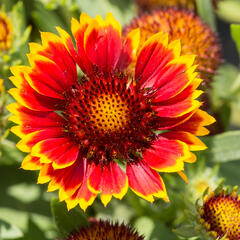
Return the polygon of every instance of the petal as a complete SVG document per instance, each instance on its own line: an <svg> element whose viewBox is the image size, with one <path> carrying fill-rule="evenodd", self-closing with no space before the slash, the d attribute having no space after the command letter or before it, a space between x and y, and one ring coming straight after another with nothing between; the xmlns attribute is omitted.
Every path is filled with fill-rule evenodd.
<svg viewBox="0 0 240 240"><path fill-rule="evenodd" d="M129 185L129 186L137 195L150 202L154 202L154 196L160 198L164 198L162 199L168 200L168 198L164 183L163 183L162 179L158 173L154 170L150 168L149 167L144 161L140 160L137 162L127 163L126 173L128 177Z"/></svg>
<svg viewBox="0 0 240 240"><path fill-rule="evenodd" d="M61 137L65 136L65 134L62 129L63 128L59 128L55 127L57 128L47 129L46 129L34 132L27 135L21 140L18 142L16 146L22 151L25 152L31 152L33 146L39 142L46 139L50 138Z"/></svg>
<svg viewBox="0 0 240 240"><path fill-rule="evenodd" d="M192 134L187 132L179 131L172 131L174 132L169 132L163 133L160 135L168 139L177 140L179 140L186 143L189 147L190 151L198 151L207 149L207 146L198 138Z"/></svg>
<svg viewBox="0 0 240 240"><path fill-rule="evenodd" d="M185 91L184 91L180 94L169 100L159 104L159 106L154 106L153 108L155 112L156 110L156 115L160 117L177 117L182 116L188 113L193 111L201 106L201 103L197 100L195 100L198 96L202 94L202 91L198 90L197 90L193 93L185 93Z"/></svg>
<svg viewBox="0 0 240 240"><path fill-rule="evenodd" d="M137 83L139 84L141 88L146 88L153 87L155 83L159 78L156 76L159 70L163 68L169 61L173 59L173 52L168 50L167 46L168 44L168 35L160 32L154 35L148 40L145 42L138 56L136 64L135 75L135 79L140 81Z"/></svg>
<svg viewBox="0 0 240 240"><path fill-rule="evenodd" d="M184 167L184 163L185 159L187 159L191 157L191 155L189 151L189 149L186 143L176 140L169 140L166 138L159 136L158 139L153 142L151 147L145 150L143 154L144 159L149 165L152 168L162 172L177 172L182 171Z"/></svg>
<svg viewBox="0 0 240 240"><path fill-rule="evenodd" d="M79 146L72 142L68 137L63 137L65 138L50 138L42 141L36 144L32 149L32 154L33 156L40 157L40 162L43 163L53 163L52 165L54 169L57 169L64 168L71 165L76 161L78 154L79 150Z"/></svg>
<svg viewBox="0 0 240 240"><path fill-rule="evenodd" d="M99 71L106 73L111 73L115 69L119 59L122 49L121 35L119 29L118 24L110 13L106 17L106 21L105 23L97 19L93 20L88 26L84 35L84 48L89 59L97 66ZM110 22L110 18L111 20L113 22Z"/></svg>
<svg viewBox="0 0 240 240"><path fill-rule="evenodd" d="M40 159L37 157L35 157L30 154L28 154L24 159L21 165L21 168L25 170L40 170L42 168L42 164L40 163Z"/></svg>
<svg viewBox="0 0 240 240"><path fill-rule="evenodd" d="M208 134L210 132L203 126L207 126L215 122L216 120L206 112L199 109L191 116L191 117L182 123L173 128L173 130L189 132L195 135L199 136L203 136Z"/></svg>
<svg viewBox="0 0 240 240"><path fill-rule="evenodd" d="M18 102L27 108L38 111L50 111L59 110L64 106L63 102L60 101L56 99L41 95L34 90L28 85L24 87L26 88L21 89L13 88L9 90L9 92L15 99Z"/></svg>
<svg viewBox="0 0 240 240"><path fill-rule="evenodd" d="M41 32L41 36L43 47L45 51L39 53L41 54L48 57L50 59L58 66L59 66L62 71L63 72L66 79L65 84L68 84L69 87L77 81L77 72L76 65L74 61L64 44L64 41L58 36L52 33L46 32Z"/></svg>
<svg viewBox="0 0 240 240"><path fill-rule="evenodd" d="M88 187L88 179L90 175L95 167L95 164L87 164L83 181L82 185L79 188L71 197L65 200L67 204L67 206L69 210L79 204L81 208L85 211L86 210L88 206L92 205L97 195L97 194L91 192Z"/></svg>
<svg viewBox="0 0 240 240"><path fill-rule="evenodd" d="M14 126L11 130L11 131L16 133L19 137L19 133L21 135L25 135L40 130L63 126L65 121L64 119L54 112L44 112L34 111L27 108L17 103L13 103L7 106L8 111L12 113L13 115L8 119L11 121L15 122L16 124L20 124L20 126Z"/></svg>
<svg viewBox="0 0 240 240"><path fill-rule="evenodd" d="M92 20L89 16L84 13L82 13L80 17L80 23L75 19L73 18L71 22L71 27L72 33L75 39L77 48L77 56L76 58L73 50L70 51L73 57L74 57L82 71L87 74L90 75L93 73L93 68L92 64L88 58L84 47L84 38L86 29L91 22ZM70 42L69 38L68 37L68 42ZM71 48L72 49L72 47L73 46L70 46Z"/></svg>
<svg viewBox="0 0 240 240"><path fill-rule="evenodd" d="M113 196L121 200L126 193L128 188L128 184L126 175L117 164L113 161L112 161L105 165L98 164L94 169L89 178L88 183L89 189L95 193L101 192L100 198L104 205L105 206L106 206Z"/></svg>
<svg viewBox="0 0 240 240"><path fill-rule="evenodd" d="M72 86L72 82L70 81L68 82L64 74L67 74L59 68L56 64L49 59L43 56L35 54L28 54L28 58L30 63L32 67L31 71L28 72L30 73L25 74L26 79L32 88L40 94L46 96L55 98L64 99L63 93Z"/></svg>
<svg viewBox="0 0 240 240"><path fill-rule="evenodd" d="M85 173L86 167L86 159L83 158L79 156L79 157L75 163L70 166L63 169L58 169L54 170L52 176L52 180L49 184L48 189L48 191L54 191L60 187L59 194L60 201L64 200L72 196L81 185L82 185Z"/></svg>
<svg viewBox="0 0 240 240"><path fill-rule="evenodd" d="M152 102L156 102L165 101L175 96L185 89L188 85L194 81L194 82L191 86L191 91L195 90L199 85L202 81L199 79L195 80L197 75L197 73L193 71L195 70L197 66L193 66L186 70L186 66L183 64L179 65L175 64L169 64L165 69L167 68L169 72L163 76L160 76L165 80L164 82L159 88L155 95L153 100L152 101ZM178 70L183 69L180 71Z"/></svg>
<svg viewBox="0 0 240 240"><path fill-rule="evenodd" d="M129 65L136 57L137 52L140 40L140 31L139 29L135 29L128 33L128 34L123 44L123 48L121 54L116 68L120 70L121 71L125 70Z"/></svg>
<svg viewBox="0 0 240 240"><path fill-rule="evenodd" d="M38 179L37 183L39 184L43 184L49 182L52 178L54 169L53 171L53 169L51 165L52 164L43 164L43 165L39 173Z"/></svg>

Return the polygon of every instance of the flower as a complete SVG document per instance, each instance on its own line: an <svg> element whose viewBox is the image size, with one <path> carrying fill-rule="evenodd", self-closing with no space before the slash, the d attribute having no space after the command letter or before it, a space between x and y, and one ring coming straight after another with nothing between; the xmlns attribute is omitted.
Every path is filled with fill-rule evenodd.
<svg viewBox="0 0 240 240"><path fill-rule="evenodd" d="M196 168L194 170L193 168L189 169L188 173L189 179L188 185L186 189L187 195L188 195L188 199L195 203L196 200L200 198L208 188L208 192L211 192L215 190L223 180L223 179L218 176L218 166L216 166L212 168L206 167L204 162L200 162Z"/></svg>
<svg viewBox="0 0 240 240"><path fill-rule="evenodd" d="M83 227L68 236L65 240L103 240L101 239L108 240L142 240L145 239L136 232L129 227L123 224L119 225L118 223L112 224L108 221L103 221L99 220L101 221L93 221L91 222L89 227Z"/></svg>
<svg viewBox="0 0 240 240"><path fill-rule="evenodd" d="M139 196L153 203L155 197L168 199L164 183L158 172L179 172L184 170L184 162L194 162L197 158L189 151L202 150L207 147L195 136L204 136L209 132L204 126L211 124L215 120L205 112L199 109L201 103L196 99L203 91L196 90L201 82L194 71L196 67L192 65L195 57L191 55L180 56L180 41L168 42L168 35L161 33L154 35L145 42L138 56L134 77L128 76L125 71L134 58L137 50L140 35L138 29L131 31L122 43L121 27L111 14L107 14L105 22L98 14L94 20L82 12L79 21L72 19L72 31L76 45L76 50L70 34L57 27L61 37L51 33L41 32L42 44L30 43L30 51L28 58L31 66L18 66L10 68L13 74L10 78L16 87L8 91L18 101L8 106L8 110L14 114L10 119L19 125L13 127L12 131L23 139L16 146L21 150L29 153L23 161L22 169L39 170L38 184L49 182L48 191L59 190L60 200L65 200L69 210L79 204L84 211L100 193L101 202L106 206L113 196L120 199L125 195L129 187ZM83 71L83 76L78 77L76 64Z"/></svg>
<svg viewBox="0 0 240 240"><path fill-rule="evenodd" d="M240 208L240 197L236 195L236 191L234 191L230 194L225 193L223 190L221 193L217 195L213 193L207 196L201 209L201 221L206 227L208 231L210 231L214 238L219 239L225 237L224 239L232 240L236 240L240 239L240 214L239 216Z"/></svg>
<svg viewBox="0 0 240 240"><path fill-rule="evenodd" d="M169 34L169 40L171 41L179 39L181 40L182 54L192 54L196 55L195 65L196 63L198 65L197 70L204 81L204 83L210 82L216 71L221 61L221 52L217 37L206 24L203 23L201 19L197 16L195 16L193 12L184 10L178 10L175 8L169 8L165 9L160 9L149 14L145 14L133 19L131 23L125 27L124 31L126 36L132 29L141 28L141 33L140 48L146 40L151 36L156 33L160 31L164 32Z"/></svg>
<svg viewBox="0 0 240 240"><path fill-rule="evenodd" d="M5 51L9 49L11 47L13 31L12 33L12 26L10 20L5 13L6 12L0 11L0 51Z"/></svg>
<svg viewBox="0 0 240 240"><path fill-rule="evenodd" d="M3 79L0 79L0 94L2 92L3 86Z"/></svg>
<svg viewBox="0 0 240 240"><path fill-rule="evenodd" d="M136 2L140 12L149 11L155 9L159 7L177 7L180 9L188 9L193 11L197 11L197 9L196 0L136 0ZM218 1L219 0L212 0L212 3L216 9Z"/></svg>

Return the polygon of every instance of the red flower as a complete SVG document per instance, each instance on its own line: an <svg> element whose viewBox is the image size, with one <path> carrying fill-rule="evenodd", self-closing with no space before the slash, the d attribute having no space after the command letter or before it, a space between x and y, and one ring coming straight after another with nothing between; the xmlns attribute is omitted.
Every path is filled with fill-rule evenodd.
<svg viewBox="0 0 240 240"><path fill-rule="evenodd" d="M123 43L121 37L121 27L109 12L105 21L99 16L93 19L83 13L79 21L72 19L72 32L75 44L69 34L57 27L61 38L51 33L41 33L42 45L31 43L29 57L30 67L18 66L11 69L14 76L10 78L17 88L9 90L18 102L7 107L13 114L11 120L18 124L11 130L23 139L16 145L23 151L29 153L22 163L22 168L30 170L40 170L38 183L45 183L50 181L48 191L53 191L59 189L60 200L66 200L69 210L78 204L84 209L91 205L98 194L105 206L113 196L120 199L127 193L128 185L138 195L151 202L157 197L168 199L164 184L158 172L179 172L184 170L184 162L195 162L195 156L189 151L202 150L207 147L194 135L204 135L209 132L204 126L212 123L214 119L205 112L199 109L201 103L195 99L202 93L197 88L201 82L196 76L193 56L180 56L180 41L168 42L168 34L159 33L153 36L146 41L138 55L134 77L130 77L124 72L134 58L137 51L140 36L138 29L131 31ZM77 65L83 73L81 78L77 73ZM165 130L159 134L156 130Z"/></svg>

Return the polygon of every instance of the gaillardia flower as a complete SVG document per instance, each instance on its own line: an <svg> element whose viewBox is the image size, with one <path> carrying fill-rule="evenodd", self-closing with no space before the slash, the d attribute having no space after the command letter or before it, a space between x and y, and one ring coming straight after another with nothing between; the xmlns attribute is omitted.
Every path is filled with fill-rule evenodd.
<svg viewBox="0 0 240 240"><path fill-rule="evenodd" d="M200 211L201 213L201 222L204 224L208 231L210 231L214 238L219 239L225 237L224 239L232 240L236 240L240 239L240 197L236 195L236 191L234 191L230 194L226 194L223 190L221 193L216 195L214 194L209 195L205 200L203 206Z"/></svg>
<svg viewBox="0 0 240 240"><path fill-rule="evenodd" d="M179 10L175 8L169 8L165 9L160 9L148 14L144 14L132 20L130 24L125 27L124 31L126 36L131 30L136 28L140 28L141 34L140 47L151 36L156 33L160 31L169 34L169 40L171 41L179 39L181 40L182 54L192 54L196 55L196 59L195 64L198 64L197 70L200 74L200 78L204 79L204 83L209 82L214 74L219 65L221 61L221 52L217 37L216 36L207 25L203 23L201 19L192 12L184 10Z"/></svg>
<svg viewBox="0 0 240 240"><path fill-rule="evenodd" d="M11 46L12 40L13 31L12 33L12 26L9 19L5 13L1 11L0 12L0 51L4 51L8 50Z"/></svg>
<svg viewBox="0 0 240 240"><path fill-rule="evenodd" d="M3 79L0 79L0 94L2 92L3 86Z"/></svg>
<svg viewBox="0 0 240 240"><path fill-rule="evenodd" d="M149 11L161 7L173 7L171 6L177 7L180 9L186 9L190 10L197 11L197 9L196 0L135 0L140 12ZM218 0L212 0L214 7L217 7L217 4Z"/></svg>
<svg viewBox="0 0 240 240"><path fill-rule="evenodd" d="M80 22L72 19L72 32L76 45L76 50L71 36L59 27L61 38L51 33L41 33L42 45L31 43L28 58L31 66L19 66L11 68L13 74L10 78L16 87L9 91L18 102L8 106L9 111L13 113L11 120L18 124L11 130L23 139L17 145L20 150L29 153L22 163L22 169L40 170L38 183L45 183L50 181L48 191L59 189L60 200L65 200L69 209L79 204L84 210L91 204L99 193L104 206L111 200L112 196L120 199L126 194L128 186L139 196L153 203L155 197L168 199L164 184L158 172L179 172L184 170L184 162L195 162L195 157L190 151L206 149L206 147L195 135L203 136L209 131L204 127L215 120L199 108L201 104L196 98L203 92L196 90L202 80L196 78L194 62L194 56L180 56L180 41L168 42L168 35L163 33L155 34L144 43L137 59L134 78L127 75L125 70L135 57L140 37L138 29L131 31L123 42L121 38L121 28L119 24L109 12L105 21L99 16L93 19L83 13L80 17ZM78 78L76 65L82 70L83 75Z"/></svg>
<svg viewBox="0 0 240 240"><path fill-rule="evenodd" d="M83 227L68 236L65 240L117 240L142 240L145 239L136 232L129 227L123 224L119 225L118 223L113 224L108 221L103 221L99 220L101 221L93 221L91 222L89 227Z"/></svg>

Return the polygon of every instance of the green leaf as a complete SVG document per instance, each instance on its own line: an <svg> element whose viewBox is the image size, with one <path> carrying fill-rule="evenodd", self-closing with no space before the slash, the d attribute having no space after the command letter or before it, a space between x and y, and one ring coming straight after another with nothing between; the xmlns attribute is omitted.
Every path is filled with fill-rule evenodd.
<svg viewBox="0 0 240 240"><path fill-rule="evenodd" d="M238 51L240 57L240 24L231 24L231 33L232 37L236 44Z"/></svg>
<svg viewBox="0 0 240 240"><path fill-rule="evenodd" d="M206 144L208 148L204 153L207 159L211 161L220 163L225 162L236 160L240 160L240 140L239 142L240 136L240 131L231 131L221 134L207 138Z"/></svg>
<svg viewBox="0 0 240 240"><path fill-rule="evenodd" d="M230 64L223 64L218 70L216 76L215 74L214 80L212 86L211 96L214 104L217 104L220 99L229 101L233 99L233 95L237 92L240 87L240 81L238 78L240 73L238 68Z"/></svg>
<svg viewBox="0 0 240 240"><path fill-rule="evenodd" d="M14 239L19 238L23 236L23 234L20 229L15 226L8 223L2 220L0 220L0 239Z"/></svg>
<svg viewBox="0 0 240 240"><path fill-rule="evenodd" d="M192 225L186 225L184 226L183 226L173 230L174 233L181 237L188 238L195 237L197 234L194 229L194 226Z"/></svg>
<svg viewBox="0 0 240 240"><path fill-rule="evenodd" d="M197 5L197 9L200 16L204 22L210 26L213 31L216 31L216 23L215 14L213 9L212 2L209 0L198 0L196 1Z"/></svg>
<svg viewBox="0 0 240 240"><path fill-rule="evenodd" d="M16 162L20 162L23 160L24 156L24 154L16 148L16 147L15 143L6 139L2 139L0 142L0 151L2 155L1 154L0 164L15 164Z"/></svg>
<svg viewBox="0 0 240 240"><path fill-rule="evenodd" d="M60 202L56 199L53 199L51 203L52 214L53 214L57 227L61 236L61 237L65 237L75 230L79 229L80 227L88 225L88 220L86 216L83 211L79 208L75 208L68 212L65 202Z"/></svg>
<svg viewBox="0 0 240 240"><path fill-rule="evenodd" d="M40 186L36 184L19 183L12 186L9 186L7 190L9 196L11 196L25 203L30 203L40 198ZM27 192L29 194L24 194Z"/></svg>
<svg viewBox="0 0 240 240"><path fill-rule="evenodd" d="M239 15L240 9L240 1L238 0L228 0L226 1L218 1L217 15L224 20L231 23L240 23L240 13Z"/></svg>

